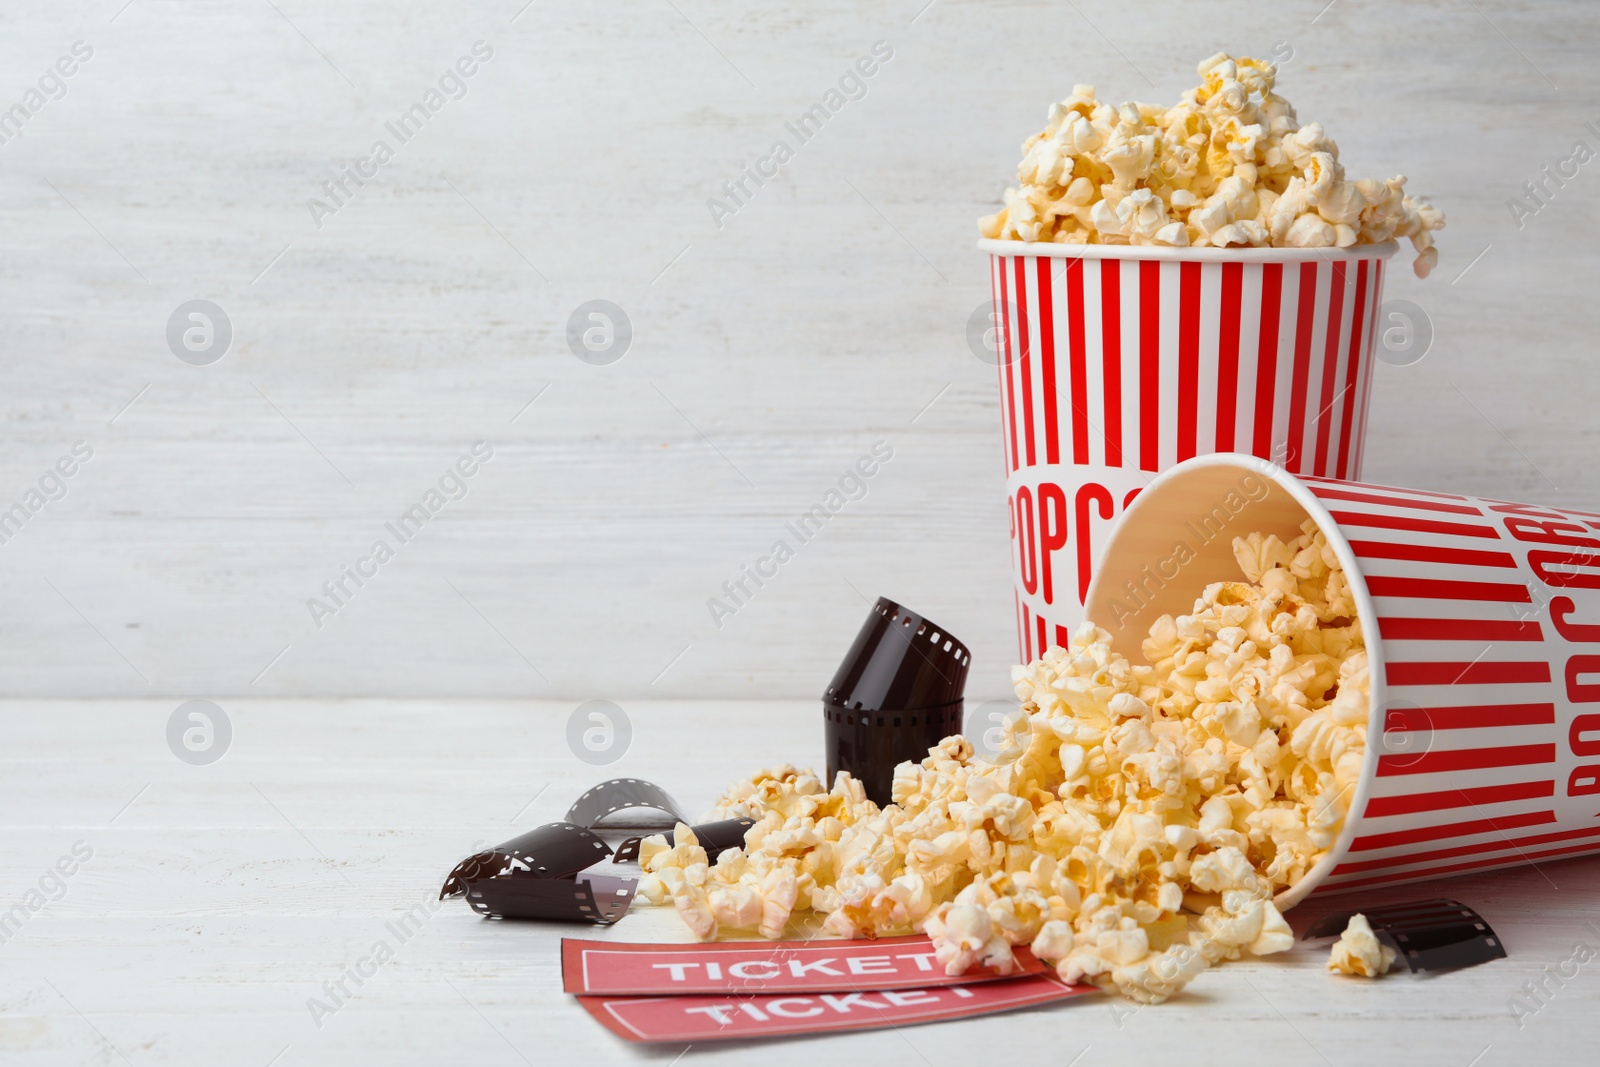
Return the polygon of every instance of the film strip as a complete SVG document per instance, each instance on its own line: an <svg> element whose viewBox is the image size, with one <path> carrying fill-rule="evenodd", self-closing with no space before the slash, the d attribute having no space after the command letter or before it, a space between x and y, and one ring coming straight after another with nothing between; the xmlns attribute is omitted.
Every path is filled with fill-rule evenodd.
<svg viewBox="0 0 1600 1067"><path fill-rule="evenodd" d="M1395 950L1413 972L1439 970L1478 965L1507 955L1502 942L1486 922L1472 909L1452 899L1435 898L1401 904L1330 914L1315 922L1302 936L1303 940L1340 936L1354 914L1364 915L1378 938Z"/></svg>
<svg viewBox="0 0 1600 1067"><path fill-rule="evenodd" d="M827 780L830 785L840 770L862 782L867 796L880 805L890 802L894 767L905 760L919 761L945 737L962 731L965 686L972 655L963 642L930 620L886 598L878 598L823 695Z"/></svg>
<svg viewBox="0 0 1600 1067"><path fill-rule="evenodd" d="M486 917L556 921L585 921L605 925L615 923L628 911L633 899L638 879L599 875L586 875L580 879L491 878L470 884L466 890L466 900L473 910Z"/></svg>
<svg viewBox="0 0 1600 1067"><path fill-rule="evenodd" d="M622 811L645 808L656 810L671 819L666 829L685 819L677 802L660 786L643 779L619 778L598 784L581 795L568 810L563 821L546 824L463 860L446 877L439 898L463 896L473 910L487 917L612 924L630 909L639 879L611 874L590 873L590 869L611 855L614 863L637 861L643 835L628 837L614 851L594 830L604 819ZM743 845L744 834L754 823L748 819L729 819L691 827L712 862L725 850Z"/></svg>
<svg viewBox="0 0 1600 1067"><path fill-rule="evenodd" d="M463 894L469 885L482 880L518 877L533 879L569 879L611 854L612 849L590 830L567 821L543 825L486 851L475 854L460 862L450 873L441 891L440 899Z"/></svg>
<svg viewBox="0 0 1600 1067"><path fill-rule="evenodd" d="M705 850L708 862L714 863L723 851L743 845L745 833L754 825L754 821L746 818L737 818L694 825L690 827L701 847ZM617 846L613 858L614 863L637 861L643 836L634 836L624 840Z"/></svg>
<svg viewBox="0 0 1600 1067"><path fill-rule="evenodd" d="M566 822L593 829L604 819L621 811L639 808L655 809L670 817L663 828L670 830L677 822L689 823L675 799L662 787L646 780L633 778L617 778L600 783L584 793L571 805L566 814Z"/></svg>

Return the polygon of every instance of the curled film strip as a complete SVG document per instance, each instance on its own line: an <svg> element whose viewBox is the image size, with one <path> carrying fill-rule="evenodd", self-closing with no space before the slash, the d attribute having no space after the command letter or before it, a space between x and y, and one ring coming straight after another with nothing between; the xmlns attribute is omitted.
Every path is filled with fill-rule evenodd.
<svg viewBox="0 0 1600 1067"><path fill-rule="evenodd" d="M638 878L589 872L614 851L594 832L594 827L611 814L634 808L655 808L675 822L686 822L675 800L661 787L643 779L623 778L603 782L584 793L569 809L565 821L546 824L460 861L445 879L439 899L463 895L472 909L488 917L611 924L624 916L634 899ZM754 824L749 819L730 819L691 827L711 861L727 849L742 845L745 831ZM626 838L614 853L614 863L633 861L638 857L642 836Z"/></svg>
<svg viewBox="0 0 1600 1067"><path fill-rule="evenodd" d="M1338 937L1355 914L1363 914L1378 938L1395 950L1413 972L1439 970L1471 966L1507 956L1504 945L1487 923L1472 909L1452 899L1434 898L1400 904L1335 913L1319 919L1302 935L1302 939Z"/></svg>
<svg viewBox="0 0 1600 1067"><path fill-rule="evenodd" d="M890 802L894 767L905 760L919 761L945 737L962 732L965 686L972 656L967 647L944 628L889 599L878 598L823 695L827 785L831 785L839 771L847 771L862 784L868 797L880 805Z"/></svg>

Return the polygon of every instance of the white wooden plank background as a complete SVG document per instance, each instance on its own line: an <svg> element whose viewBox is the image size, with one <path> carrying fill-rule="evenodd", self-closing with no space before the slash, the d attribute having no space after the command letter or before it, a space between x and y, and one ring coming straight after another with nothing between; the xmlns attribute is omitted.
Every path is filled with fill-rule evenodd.
<svg viewBox="0 0 1600 1067"><path fill-rule="evenodd" d="M0 858L7 907L79 839L95 851L65 890L0 948L0 1061L8 1064L232 1064L259 1067L374 1062L391 1064L668 1063L684 1046L640 1050L612 1037L560 992L558 944L561 935L640 940L689 940L675 913L637 907L609 930L481 920L459 900L449 901L403 946L384 925L431 898L449 868L481 839L493 844L560 816L586 787L618 773L654 779L697 814L732 777L782 757L815 764L821 753L813 702L659 702L631 705L636 743L610 768L589 768L549 741L569 711L563 702L240 701L230 707L235 742L222 760L203 768L178 763L159 738L166 702L8 702ZM1465 971L1364 982L1325 974L1326 943L1204 973L1181 998L1146 1010L1104 997L993 1019L756 1046L696 1046L679 1063L895 1063L940 1067L993 1061L997 1048L1020 1064L1100 1063L1270 1063L1498 1065L1589 1061L1600 1034L1600 961L1575 968L1520 1029L1507 1001L1570 957L1578 941L1600 950L1599 860L1579 860L1377 894L1367 901L1448 893L1474 905L1504 939L1509 959ZM398 951L339 1011L316 1026L306 1002L383 939ZM1290 916L1300 930L1318 913L1310 904Z"/></svg>
<svg viewBox="0 0 1600 1067"><path fill-rule="evenodd" d="M96 855L0 952L0 1062L201 1063L671 1062L680 1050L626 1050L557 992L554 928L486 924L455 903L319 1031L304 1001L368 949L389 919L425 899L463 849L558 816L583 788L611 772L654 776L698 808L728 779L775 760L819 761L815 700L874 594L897 596L959 633L976 651L973 699L1002 695L1014 645L993 370L967 351L966 319L989 295L972 219L991 209L1048 102L1087 80L1108 96L1173 101L1202 53L1291 49L1282 84L1304 118L1324 121L1354 172L1407 175L1450 214L1438 275L1423 284L1396 270L1388 295L1422 305L1437 335L1427 359L1377 374L1368 475L1374 480L1597 508L1593 163L1519 227L1506 203L1581 140L1600 148L1600 75L1593 63L1600 9L1579 2L987 3L766 4L312 3L307 0L10 0L0 10L0 110L82 39L95 54L0 152L0 511L80 439L96 451L69 489L0 548L1 893L15 901L80 838ZM996 1020L765 1047L692 1050L692 1061L971 1063L1005 1046L1029 1063L1157 1060L1487 1064L1589 1059L1600 1032L1591 964L1519 1030L1506 1001L1595 935L1594 861L1452 882L1505 936L1511 959L1464 973L1363 985L1321 974L1321 950L1208 973L1183 1000L1121 1020L1104 999ZM320 631L304 603L479 438L496 450L472 486ZM719 631L704 603L880 438L896 453L869 489ZM351 203L317 229L304 202L480 38L495 56ZM705 204L881 39L895 58L721 229ZM616 698L633 718L634 748L609 769L580 764L557 739L577 700ZM180 697L222 702L237 732L221 763L192 768L167 751L163 727ZM236 333L227 358L203 369L178 362L163 340L168 316L194 297L223 305ZM637 334L624 360L593 368L566 349L567 316L595 297L624 306ZM612 937L681 938L674 918L637 912Z"/></svg>
<svg viewBox="0 0 1600 1067"><path fill-rule="evenodd" d="M1291 50L1281 81L1303 117L1325 122L1354 173L1405 173L1449 213L1439 273L1425 284L1396 269L1389 294L1424 306L1437 334L1427 359L1378 373L1368 474L1378 480L1596 507L1592 271L1597 230L1592 163L1519 231L1505 202L1581 138L1600 149L1600 75L1592 61L1600 10L1583 3L1153 3L711 4L335 3L11 0L0 12L0 102L11 103L80 38L95 55L0 153L0 504L15 500L77 439L96 454L57 501L0 549L0 692L16 695L808 696L818 693L875 594L898 596L960 634L976 651L975 694L1000 695L1015 645L993 371L967 351L965 322L989 291L972 220L992 207L1049 102L1086 80L1111 97L1175 101L1202 52ZM319 631L304 604L477 438L494 442L497 457L441 517ZM705 603L881 437L896 457L745 609L716 629ZM495 56L345 209L315 228L305 202L480 38ZM705 204L881 39L895 58L720 230ZM232 352L210 368L180 364L163 342L170 312L196 296L220 303L236 328ZM580 363L564 343L568 313L597 296L623 305L637 330L631 352L609 368Z"/></svg>

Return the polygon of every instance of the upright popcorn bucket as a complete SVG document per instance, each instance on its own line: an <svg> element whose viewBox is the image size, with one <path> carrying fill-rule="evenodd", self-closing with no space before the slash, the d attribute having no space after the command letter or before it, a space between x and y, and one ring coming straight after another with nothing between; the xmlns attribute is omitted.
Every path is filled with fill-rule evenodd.
<svg viewBox="0 0 1600 1067"><path fill-rule="evenodd" d="M1600 851L1600 513L1295 475L1252 456L1223 454L1194 458L1155 478L1112 533L1087 600L1087 614L1111 633L1114 649L1142 664L1141 640L1156 617L1189 613L1199 587L1237 571L1231 538L1257 531L1290 541L1308 516L1319 527L1345 570L1370 658L1371 707L1364 764L1336 843L1300 882L1278 895L1280 908L1320 895L1433 879Z"/></svg>
<svg viewBox="0 0 1600 1067"><path fill-rule="evenodd" d="M980 240L991 261L994 360L998 363L1019 648L1024 663L1066 639L1084 616L1083 602L1111 526L1158 472L1197 455L1238 451L1274 459L1291 472L1342 478L1359 478L1384 268L1397 243L1336 248L1189 249Z"/></svg>

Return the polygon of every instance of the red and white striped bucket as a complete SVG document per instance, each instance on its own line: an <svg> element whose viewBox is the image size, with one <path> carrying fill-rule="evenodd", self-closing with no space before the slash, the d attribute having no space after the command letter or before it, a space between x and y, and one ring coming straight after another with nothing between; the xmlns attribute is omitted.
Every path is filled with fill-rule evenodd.
<svg viewBox="0 0 1600 1067"><path fill-rule="evenodd" d="M1154 474L1195 455L1237 451L1275 459L1291 471L1336 477L1359 477L1385 262L1398 247L1392 242L1346 249L1177 249L981 240L979 246L991 255L995 356L999 371L1020 656L1027 663L1068 635L1084 617L1083 602L1109 528Z"/></svg>
<svg viewBox="0 0 1600 1067"><path fill-rule="evenodd" d="M1278 898L1285 908L1308 896L1444 877L1600 851L1600 513L1295 475L1254 457L1228 453L1193 459L1154 479L1112 534L1088 599L1087 613L1111 633L1116 649L1141 663L1140 640L1156 616L1187 613L1202 586L1237 573L1230 539L1256 530L1290 539L1308 515L1320 527L1345 569L1368 648L1372 702L1365 763L1336 846L1303 880Z"/></svg>

